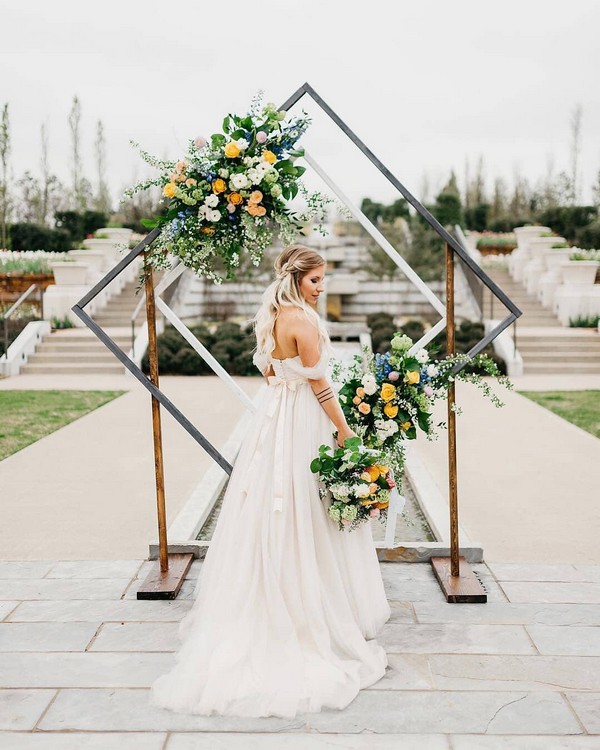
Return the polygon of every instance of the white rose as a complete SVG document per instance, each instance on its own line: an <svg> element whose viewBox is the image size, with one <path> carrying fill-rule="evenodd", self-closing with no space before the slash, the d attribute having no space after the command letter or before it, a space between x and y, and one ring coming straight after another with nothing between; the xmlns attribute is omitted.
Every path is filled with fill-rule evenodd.
<svg viewBox="0 0 600 750"><path fill-rule="evenodd" d="M213 222L218 222L221 218L221 214L218 210L214 210L210 212L209 220Z"/></svg>
<svg viewBox="0 0 600 750"><path fill-rule="evenodd" d="M389 419L391 420L386 420L386 430L387 430L389 434L394 434L398 431L398 427L397 423L393 420Z"/></svg>
<svg viewBox="0 0 600 750"><path fill-rule="evenodd" d="M248 187L250 183L246 175L242 173L237 173L232 176L231 181L236 189L242 189Z"/></svg>
<svg viewBox="0 0 600 750"><path fill-rule="evenodd" d="M243 138L241 138L236 141L236 144L241 151L245 150L248 146L249 145L248 141Z"/></svg>
<svg viewBox="0 0 600 750"><path fill-rule="evenodd" d="M364 498L370 495L370 492L369 485L365 484L361 484L355 489L355 493L356 497L360 498Z"/></svg>
<svg viewBox="0 0 600 750"><path fill-rule="evenodd" d="M427 375L432 378L436 377L439 373L439 371L436 365L432 364L430 364L427 368Z"/></svg>
<svg viewBox="0 0 600 750"><path fill-rule="evenodd" d="M420 349L416 354L415 356L418 362L422 364L426 363L428 361L429 357L428 352L424 349Z"/></svg>
<svg viewBox="0 0 600 750"><path fill-rule="evenodd" d="M248 178L252 184L259 184L262 179L262 173L252 167L251 169L249 169L247 174Z"/></svg>
<svg viewBox="0 0 600 750"><path fill-rule="evenodd" d="M372 374L368 373L363 376L361 381L364 389L367 395L373 395L377 390L377 384L375 378Z"/></svg>
<svg viewBox="0 0 600 750"><path fill-rule="evenodd" d="M217 206L219 202L218 196L214 194L210 194L210 195L206 197L204 201L205 205L211 208L213 208Z"/></svg>
<svg viewBox="0 0 600 750"><path fill-rule="evenodd" d="M203 204L199 207L198 212L198 217L202 219L206 219L207 218L207 214L210 210L208 206L204 204Z"/></svg>

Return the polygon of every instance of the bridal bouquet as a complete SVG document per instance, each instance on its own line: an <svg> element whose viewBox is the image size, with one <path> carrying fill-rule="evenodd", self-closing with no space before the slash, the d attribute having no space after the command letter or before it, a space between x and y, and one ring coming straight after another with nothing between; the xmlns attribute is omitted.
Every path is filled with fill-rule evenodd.
<svg viewBox="0 0 600 750"><path fill-rule="evenodd" d="M368 447L385 450L387 454L395 449L400 459L401 455L400 441L406 439L416 439L418 428L431 438L436 426L432 421L432 410L435 400L445 395L449 386L456 378L476 384L497 407L503 405L482 376L464 369L454 373L455 365L467 362L480 368L487 374L497 377L498 382L510 389L511 384L507 377L501 375L495 362L485 354L479 354L472 358L465 354L457 354L432 362L429 353L424 347L412 355L413 340L398 331L391 340L391 351L375 355L365 352L366 372L361 358L356 356L339 391L340 404L349 424L363 439Z"/></svg>
<svg viewBox="0 0 600 750"><path fill-rule="evenodd" d="M288 244L294 241L305 223L314 215L322 222L324 205L332 200L318 192L309 193L300 179L306 168L294 162L305 152L295 145L310 124L310 118L305 114L289 119L270 102L261 108L262 90L253 99L249 113L245 117L229 113L223 120L222 131L207 138L200 136L190 141L187 154L177 161L159 160L140 149L141 156L147 163L161 171L161 176L140 182L124 192L130 198L136 193L158 185L169 202L163 214L154 220L144 222L148 228L161 226L161 233L148 249L149 264L155 268L170 268L167 253L173 253L198 274L219 283L223 280L215 262L218 258L225 267L226 278L232 278L243 251L248 253L254 265L259 265L264 251L273 242L273 225L277 223L282 243ZM292 212L285 204L299 193L307 199L308 209L303 215ZM323 233L322 223L316 228Z"/></svg>
<svg viewBox="0 0 600 750"><path fill-rule="evenodd" d="M382 463L383 456L380 451L367 448L358 436L344 440L344 447L335 449L327 445L320 445L319 454L310 464L311 471L318 474L320 482L319 490L321 499L332 498L328 510L329 517L338 523L340 531L347 527L351 530L369 518L387 518L387 511L390 501L399 503L399 494L390 468Z"/></svg>

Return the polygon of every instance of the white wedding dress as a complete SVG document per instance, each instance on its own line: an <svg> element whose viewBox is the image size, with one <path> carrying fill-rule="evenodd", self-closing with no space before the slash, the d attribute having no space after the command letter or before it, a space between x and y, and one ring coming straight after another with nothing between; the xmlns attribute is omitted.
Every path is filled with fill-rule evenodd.
<svg viewBox="0 0 600 750"><path fill-rule="evenodd" d="M317 478L308 467L322 443L335 445L334 427L315 396L307 379L325 377L333 348L325 342L318 365L303 367L299 356L280 360L271 358L257 365L264 373L270 361L275 372L258 401L256 417L238 453L210 545L200 571L193 607L179 625L180 644L172 670L156 679L151 688L150 704L183 713L258 717L273 716L292 718L298 713L345 708L360 691L385 675L388 655L374 638L390 615L369 521L350 531L341 531L326 511L326 502L319 498Z"/></svg>

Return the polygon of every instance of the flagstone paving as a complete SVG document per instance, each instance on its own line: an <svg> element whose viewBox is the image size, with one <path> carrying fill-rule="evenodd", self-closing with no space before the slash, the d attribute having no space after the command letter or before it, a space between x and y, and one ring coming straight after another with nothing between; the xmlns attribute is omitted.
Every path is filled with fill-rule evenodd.
<svg viewBox="0 0 600 750"><path fill-rule="evenodd" d="M272 717L258 719L174 714L148 705L149 684L171 666L178 643L177 624L191 606L203 562L195 560L181 596L175 601L137 601L135 591L153 563L142 560L0 562L0 750L309 750L313 748L453 750L587 750L600 748L600 603L585 593L600 584L600 566L496 564L473 566L491 597L487 604L446 604L427 564L380 563L392 614L378 637L388 654L389 668L380 682L360 692L346 709L303 714L290 720Z"/></svg>

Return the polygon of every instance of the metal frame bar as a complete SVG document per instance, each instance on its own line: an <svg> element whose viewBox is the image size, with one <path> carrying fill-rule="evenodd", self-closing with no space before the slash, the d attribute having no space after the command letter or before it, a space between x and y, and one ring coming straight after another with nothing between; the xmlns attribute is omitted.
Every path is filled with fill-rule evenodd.
<svg viewBox="0 0 600 750"><path fill-rule="evenodd" d="M126 256L112 269L77 303L72 307L73 311L84 323L137 379L205 450L227 473L231 474L232 466L208 440L171 401L120 348L114 341L88 314L83 308L123 270L135 260L156 237L159 233L159 229L154 229Z"/></svg>
<svg viewBox="0 0 600 750"><path fill-rule="evenodd" d="M460 244L410 192L322 98L317 93L309 83L305 82L281 105L280 110L288 110L298 102L304 95L308 94L370 161L389 181L449 246L473 272L505 306L510 312L507 318L503 321L468 352L468 356L473 356L481 351L508 326L512 323L522 314L519 309L502 290L469 255ZM457 369L462 369L463 365Z"/></svg>

